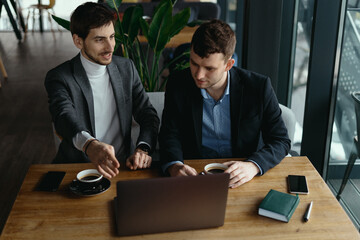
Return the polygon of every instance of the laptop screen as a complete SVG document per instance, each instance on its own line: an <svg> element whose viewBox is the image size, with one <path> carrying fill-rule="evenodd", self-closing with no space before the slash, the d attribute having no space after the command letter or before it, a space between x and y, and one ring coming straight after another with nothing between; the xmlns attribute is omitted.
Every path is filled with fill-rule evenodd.
<svg viewBox="0 0 360 240"><path fill-rule="evenodd" d="M118 234L122 236L175 231L215 227L222 226L224 222L229 180L229 174L222 173L210 175L181 177L144 179L121 181L117 182L117 196L114 201L115 207L116 222Z"/></svg>

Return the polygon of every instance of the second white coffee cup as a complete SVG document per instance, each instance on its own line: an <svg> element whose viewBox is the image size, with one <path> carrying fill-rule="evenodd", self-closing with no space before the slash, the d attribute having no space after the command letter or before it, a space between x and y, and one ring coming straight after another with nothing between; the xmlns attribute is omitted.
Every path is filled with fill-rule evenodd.
<svg viewBox="0 0 360 240"><path fill-rule="evenodd" d="M204 168L205 175L206 174L211 174L222 173L229 167L221 163L210 163L212 164L207 164Z"/></svg>
<svg viewBox="0 0 360 240"><path fill-rule="evenodd" d="M100 181L103 177L103 175L99 173L96 169L87 169L82 171L77 174L77 180L84 183L94 183Z"/></svg>

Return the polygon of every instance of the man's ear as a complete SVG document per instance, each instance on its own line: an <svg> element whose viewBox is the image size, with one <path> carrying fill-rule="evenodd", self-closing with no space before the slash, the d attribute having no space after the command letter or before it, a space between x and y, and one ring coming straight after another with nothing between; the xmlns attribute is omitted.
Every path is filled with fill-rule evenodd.
<svg viewBox="0 0 360 240"><path fill-rule="evenodd" d="M73 34L73 37L72 35L74 44L78 49L82 50L84 42L84 40L76 34Z"/></svg>
<svg viewBox="0 0 360 240"><path fill-rule="evenodd" d="M227 61L225 71L229 71L233 66L235 62L236 61L232 58L231 58Z"/></svg>

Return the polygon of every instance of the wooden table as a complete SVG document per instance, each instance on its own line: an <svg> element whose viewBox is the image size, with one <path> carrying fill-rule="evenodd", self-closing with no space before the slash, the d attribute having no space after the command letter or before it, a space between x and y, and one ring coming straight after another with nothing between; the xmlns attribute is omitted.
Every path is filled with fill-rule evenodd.
<svg viewBox="0 0 360 240"><path fill-rule="evenodd" d="M229 189L228 199L224 226L217 228L127 237L121 237L121 239L203 239L314 239L344 239L348 240L360 239L358 232L325 183L306 157L295 157L284 159L279 165L267 172L264 176L256 177L250 182L236 189ZM158 173L156 169L135 171L122 170L116 178L111 180L112 185L108 191L100 195L92 197L79 197L71 193L68 189L70 183L79 171L88 168L92 168L91 164L45 165L31 165L15 202L0 239L116 239L114 217L112 201L116 193L116 184L117 180L158 177ZM300 202L289 224L257 215L258 206L263 198L270 189L286 192L287 188L286 178L287 174L299 174L306 175L310 194L300 196ZM49 170L65 170L66 174L58 192L38 192L33 190L41 177ZM205 164L216 161L210 160L194 160L185 162L200 171ZM314 205L309 222L305 223L301 220L308 205L313 199Z"/></svg>
<svg viewBox="0 0 360 240"><path fill-rule="evenodd" d="M166 45L167 48L175 48L180 45L186 43L190 43L192 39L192 37L197 28L198 27L184 27L178 34L171 38L170 42L167 44ZM147 40L144 35L139 35L138 38L140 42L147 42Z"/></svg>

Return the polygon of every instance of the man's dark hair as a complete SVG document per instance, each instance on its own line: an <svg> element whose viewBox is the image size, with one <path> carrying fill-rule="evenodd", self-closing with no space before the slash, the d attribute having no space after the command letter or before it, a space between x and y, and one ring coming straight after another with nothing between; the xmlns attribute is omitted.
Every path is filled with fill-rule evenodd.
<svg viewBox="0 0 360 240"><path fill-rule="evenodd" d="M225 60L229 59L233 54L235 50L236 43L236 39L235 34L231 28L228 24L220 20L212 20L212 21L204 23L196 30L192 38L191 47L196 54L203 58L207 57L211 54L220 53L224 54Z"/></svg>
<svg viewBox="0 0 360 240"><path fill-rule="evenodd" d="M71 34L76 34L83 39L85 39L89 33L91 29L101 27L110 23L110 22L114 23L115 19L115 15L113 11L105 5L91 2L86 2L75 9L71 16L70 22L70 26Z"/></svg>

